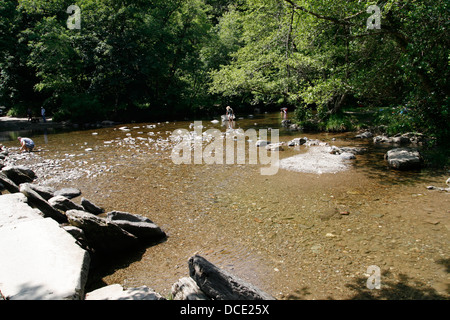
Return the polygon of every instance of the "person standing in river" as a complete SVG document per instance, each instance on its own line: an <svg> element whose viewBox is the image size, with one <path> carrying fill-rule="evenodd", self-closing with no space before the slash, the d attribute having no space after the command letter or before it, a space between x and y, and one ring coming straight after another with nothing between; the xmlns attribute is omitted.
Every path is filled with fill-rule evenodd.
<svg viewBox="0 0 450 320"><path fill-rule="evenodd" d="M234 120L234 114L233 109L229 106L227 106L226 109L226 113L228 120Z"/></svg>
<svg viewBox="0 0 450 320"><path fill-rule="evenodd" d="M233 109L229 106L227 106L226 109L226 114L229 126L229 128L233 128L234 124L234 122L233 121L235 117Z"/></svg>
<svg viewBox="0 0 450 320"><path fill-rule="evenodd" d="M30 152L34 149L35 145L32 139L28 138L17 137L21 145L20 151L25 151Z"/></svg>

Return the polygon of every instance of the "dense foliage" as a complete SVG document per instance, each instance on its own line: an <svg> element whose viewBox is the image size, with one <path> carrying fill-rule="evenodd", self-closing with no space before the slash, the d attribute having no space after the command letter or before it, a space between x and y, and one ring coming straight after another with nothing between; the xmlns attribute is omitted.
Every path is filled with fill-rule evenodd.
<svg viewBox="0 0 450 320"><path fill-rule="evenodd" d="M30 107L37 111L42 104L58 120L89 121L99 119L117 119L203 116L222 111L225 104L232 104L237 111L256 106L274 110L285 106L294 111L298 121L306 128L327 130L352 128L353 120L342 111L347 108L376 111L376 123L387 125L392 133L408 130L417 130L432 134L443 140L450 136L450 122L448 88L449 68L449 3L445 0L382 1L284 0L79 0L75 3L81 10L80 28L68 28L77 18L66 10L74 2L67 0L0 0L0 104L10 109L10 114L23 114ZM367 9L373 5L380 9L379 26L368 28L367 22L373 23L376 11Z"/></svg>

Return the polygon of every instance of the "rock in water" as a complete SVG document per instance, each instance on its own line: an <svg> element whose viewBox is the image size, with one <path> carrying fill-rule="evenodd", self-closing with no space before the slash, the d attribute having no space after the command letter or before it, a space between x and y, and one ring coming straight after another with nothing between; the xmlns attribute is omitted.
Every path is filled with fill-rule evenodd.
<svg viewBox="0 0 450 320"><path fill-rule="evenodd" d="M189 259L188 263L189 265L190 277L193 278L201 290L210 298L216 300L275 300L273 297L250 284L246 283L242 280L227 272L220 269L202 257L197 255L195 255Z"/></svg>
<svg viewBox="0 0 450 320"><path fill-rule="evenodd" d="M134 235L139 239L149 241L159 241L165 238L166 234L155 224L149 219L140 215L132 214L126 212L116 211L111 212L107 213L106 221L112 222L120 226L121 228Z"/></svg>
<svg viewBox="0 0 450 320"><path fill-rule="evenodd" d="M386 161L391 168L399 170L410 170L422 168L421 167L423 163L423 160L418 150L414 149L404 148L397 148L388 151L385 156Z"/></svg>
<svg viewBox="0 0 450 320"><path fill-rule="evenodd" d="M56 209L51 205L43 198L36 192L30 188L31 187L27 184L20 185L20 190L28 199L28 203L38 209L43 213L44 217L49 217L60 223L67 222L67 217L61 212Z"/></svg>
<svg viewBox="0 0 450 320"><path fill-rule="evenodd" d="M36 192L43 198L48 201L50 198L54 197L54 195L55 189L54 189L50 187L42 186L30 183L27 183L27 184L30 188Z"/></svg>
<svg viewBox="0 0 450 320"><path fill-rule="evenodd" d="M96 216L90 213L78 210L68 210L66 214L70 224L83 230L89 245L98 251L106 253L122 252L138 245L138 240L135 236L121 228L116 223L109 222L105 219Z"/></svg>
<svg viewBox="0 0 450 320"><path fill-rule="evenodd" d="M84 209L86 211L95 215L100 214L104 212L104 210L88 200L83 197L82 199L81 197L81 205Z"/></svg>
<svg viewBox="0 0 450 320"><path fill-rule="evenodd" d="M57 209L64 211L73 210L71 209L80 210L85 210L82 206L75 203L69 199L63 196L56 196L54 197L53 197L48 200L49 204L56 208Z"/></svg>
<svg viewBox="0 0 450 320"><path fill-rule="evenodd" d="M5 173L1 172L0 173L0 182L8 192L12 193L16 193L20 192L19 188L12 180L7 177Z"/></svg>
<svg viewBox="0 0 450 320"><path fill-rule="evenodd" d="M2 167L2 172L11 180L18 185L22 183L32 182L36 177L35 173L30 169L26 167L22 166L7 166L3 168Z"/></svg>
<svg viewBox="0 0 450 320"><path fill-rule="evenodd" d="M174 300L210 300L200 289L194 280L190 277L183 277L173 284L171 291Z"/></svg>
<svg viewBox="0 0 450 320"><path fill-rule="evenodd" d="M57 190L54 194L55 196L59 196L60 195L70 199L74 198L80 195L81 195L81 191L79 189L75 188L62 188L64 189Z"/></svg>

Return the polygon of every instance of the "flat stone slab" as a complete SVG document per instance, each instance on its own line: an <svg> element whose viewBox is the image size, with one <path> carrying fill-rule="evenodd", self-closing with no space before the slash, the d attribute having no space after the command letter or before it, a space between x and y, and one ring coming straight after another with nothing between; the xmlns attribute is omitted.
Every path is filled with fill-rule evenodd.
<svg viewBox="0 0 450 320"><path fill-rule="evenodd" d="M43 217L39 210L31 208L27 203L28 199L24 194L20 193L16 193L12 194L5 194L0 196L0 227L13 223L23 222L28 220L37 219L43 219Z"/></svg>
<svg viewBox="0 0 450 320"><path fill-rule="evenodd" d="M106 286L93 291L86 294L85 300L165 300L161 295L157 293L147 286L143 286L135 288L124 289L121 285L117 284Z"/></svg>
<svg viewBox="0 0 450 320"><path fill-rule="evenodd" d="M344 158L334 154L329 154L329 147L320 146L316 146L311 148L305 153L300 154L280 160L279 165L281 169L298 172L318 174L333 173L337 173L348 169L348 164L346 163Z"/></svg>
<svg viewBox="0 0 450 320"><path fill-rule="evenodd" d="M77 245L74 238L67 232L61 228L57 222L50 218L28 220L18 223L6 225L0 228L0 287L3 295L12 300L76 300L84 298L84 288L87 278L90 259L88 252Z"/></svg>

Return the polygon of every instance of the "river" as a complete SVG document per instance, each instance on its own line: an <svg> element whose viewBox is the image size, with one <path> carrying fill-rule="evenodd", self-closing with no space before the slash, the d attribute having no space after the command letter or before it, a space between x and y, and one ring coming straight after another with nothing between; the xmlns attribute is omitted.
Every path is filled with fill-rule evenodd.
<svg viewBox="0 0 450 320"><path fill-rule="evenodd" d="M90 288L116 283L129 287L147 285L168 298L172 284L182 277L189 275L187 260L196 253L244 280L257 286L279 299L448 299L450 259L449 244L450 210L449 193L425 188L430 185L444 187L449 172L429 169L411 172L397 172L387 168L382 156L391 146L375 146L370 139L355 139L355 133L329 133L313 134L290 131L280 127L280 114L266 114L238 118L234 127L246 130L251 128L268 130L279 129L280 141L286 142L298 137L318 139L331 145L368 148L366 152L349 161L347 170L334 173L304 173L279 169L275 175L261 175L261 164L175 164L171 157L172 147L169 137L178 129L192 130L192 121L123 124L111 127L76 131L9 132L4 145L17 152L16 136L30 134L36 144L36 152L20 155L15 163L33 166L38 175L37 183L58 187L74 186L82 190L84 196L108 211L118 210L147 216L168 234L166 241L140 251L105 268L93 269ZM381 289L371 288L367 283L369 266L378 267ZM278 153L281 159L305 152L311 147L286 147ZM225 127L203 119L203 132L214 127L225 133Z"/></svg>

